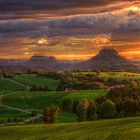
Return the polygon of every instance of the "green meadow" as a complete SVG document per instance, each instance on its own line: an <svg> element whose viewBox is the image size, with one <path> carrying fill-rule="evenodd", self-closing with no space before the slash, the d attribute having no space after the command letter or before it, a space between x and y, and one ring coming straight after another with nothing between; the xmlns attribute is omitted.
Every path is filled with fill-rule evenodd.
<svg viewBox="0 0 140 140"><path fill-rule="evenodd" d="M43 123L32 125L16 125L10 126L10 124L7 126L0 126L0 140L59 140L104 140L102 139L111 140L139 140L140 136L140 117L132 118L104 120L99 120L91 122L77 122L77 118L76 114L64 111L61 110L61 105L64 99L95 99L102 96L106 96L109 90L86 90L66 92L64 91L55 91L60 81L45 77L34 74L25 74L21 75L17 75L12 78L7 79L2 77L0 80L0 105L5 105L10 107L14 107L20 109L32 111L34 110L38 113L42 113L43 109L47 106L52 105L58 105L60 108L59 114L56 120L56 123L51 125L47 124L41 124ZM29 119L31 116L27 113L4 107L0 107L0 120L6 120L9 118L20 118L23 120ZM121 79L140 79L140 74L136 73L120 72L100 72L98 76L106 79L110 78ZM49 89L55 90L53 91L29 91L28 88L34 85L43 85L43 86L47 85ZM73 73L73 75L80 74L97 74L94 72L82 72L78 73Z"/></svg>
<svg viewBox="0 0 140 140"><path fill-rule="evenodd" d="M10 126L0 127L0 139L3 140L139 140L140 136L140 118L127 118L123 119L102 120L92 122L74 123L53 124L51 125L24 125Z"/></svg>
<svg viewBox="0 0 140 140"><path fill-rule="evenodd" d="M94 91L77 91L68 93L66 92L37 92L25 91L21 91L14 93L10 95L4 96L1 98L1 102L4 104L17 107L23 108L38 109L42 109L46 106L48 105L55 104L61 105L62 101L65 99L94 99L101 96L106 96L107 92L108 91L102 90L96 90Z"/></svg>
<svg viewBox="0 0 140 140"><path fill-rule="evenodd" d="M17 75L12 78L14 80L27 86L39 85L46 86L47 85L49 89L51 89L55 90L57 87L59 83L59 80L56 80L44 77L45 76L38 76L35 74L24 74L22 75Z"/></svg>
<svg viewBox="0 0 140 140"><path fill-rule="evenodd" d="M106 79L110 78L121 79L140 79L140 73L136 73L126 72L100 72L98 75L98 76ZM74 75L77 74L75 75L80 74L84 74L82 75L87 74L92 74L90 75L95 74L97 73L95 72L75 72L73 73Z"/></svg>

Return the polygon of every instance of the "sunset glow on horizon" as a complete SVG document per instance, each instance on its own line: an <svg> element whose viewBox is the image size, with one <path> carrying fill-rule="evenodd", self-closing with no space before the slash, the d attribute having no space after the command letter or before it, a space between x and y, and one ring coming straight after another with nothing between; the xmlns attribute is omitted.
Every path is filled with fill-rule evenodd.
<svg viewBox="0 0 140 140"><path fill-rule="evenodd" d="M121 55L129 59L140 60L140 2L137 0L129 0L125 1L119 0L116 3L116 0L99 0L98 2L93 0L87 0L86 2L82 0L78 1L70 1L66 3L64 0L53 1L47 2L49 1L39 0L35 1L31 0L30 2L24 1L25 2L19 1L14 4L14 0L12 2L9 0L0 1L0 12L1 16L0 21L0 58L5 59L25 59L29 58L34 55L50 56L54 56L58 59L65 60L81 60L88 59L98 54L99 50L105 47L110 47L116 49L119 53ZM6 7L6 3L10 3L7 9Z"/></svg>

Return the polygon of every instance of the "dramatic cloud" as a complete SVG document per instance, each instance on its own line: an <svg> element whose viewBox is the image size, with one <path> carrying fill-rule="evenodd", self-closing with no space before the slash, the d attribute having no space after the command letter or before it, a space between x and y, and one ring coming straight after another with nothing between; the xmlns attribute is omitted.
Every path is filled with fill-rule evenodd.
<svg viewBox="0 0 140 140"><path fill-rule="evenodd" d="M72 58L76 57L78 58L82 57L87 58L96 54L99 49L104 46L114 47L120 51L124 55L130 58L138 56L140 37L140 2L136 0L124 0L126 1L118 0L68 0L30 0L26 1L14 0L0 0L0 43L1 57L6 57L8 56L14 58L25 57L29 57L35 54L49 55L53 55L59 57ZM138 51L135 49L138 48Z"/></svg>

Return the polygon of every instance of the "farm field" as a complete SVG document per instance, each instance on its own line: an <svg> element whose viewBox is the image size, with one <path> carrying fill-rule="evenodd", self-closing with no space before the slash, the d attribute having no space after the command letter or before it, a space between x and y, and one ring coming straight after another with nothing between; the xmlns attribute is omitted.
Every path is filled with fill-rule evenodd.
<svg viewBox="0 0 140 140"><path fill-rule="evenodd" d="M102 91L98 90L94 91L77 91L68 93L64 92L57 91L51 92L47 91L43 92L39 91L32 92L34 91L28 91L26 87L31 86L37 84L46 85L46 83L49 88L53 88L55 90L59 82L58 80L55 80L41 76L39 77L34 74L26 75L28 74L25 75L18 75L11 79L4 79L6 78L1 79L1 81L4 85L4 86L0 88L4 88L1 91L0 103L6 105L6 106L15 107L19 109L28 110L33 111L31 110L35 110L39 113L43 113L42 112L45 106L52 105L52 104L61 105L62 101L65 99L81 99L85 98L90 99L94 99L100 96L105 96L107 92L108 91ZM10 117L17 118L20 116L22 117L22 115L29 116L28 114L10 109L4 108L6 109L0 108L0 112L2 113L0 117L2 119ZM59 115L56 121L57 122L59 123L64 122L75 122L77 118L75 114L67 112L60 111ZM11 84L7 88L7 82ZM5 82L2 81L7 81Z"/></svg>
<svg viewBox="0 0 140 140"><path fill-rule="evenodd" d="M98 75L98 76L106 79L110 78L125 79L140 79L140 73L136 73L126 72L100 72ZM96 72L75 72L72 74L84 74L82 75L87 74L96 74Z"/></svg>
<svg viewBox="0 0 140 140"><path fill-rule="evenodd" d="M9 79L1 78L0 81L0 91L4 93L4 92L8 93L6 92L20 91L26 90L26 86L20 84L10 80Z"/></svg>
<svg viewBox="0 0 140 140"><path fill-rule="evenodd" d="M66 99L94 99L100 96L106 96L107 91L100 91L96 90L98 91L78 91L73 93L59 92L35 92L25 91L21 92L21 91L1 97L1 102L2 104L18 108L32 110L30 111L35 110L39 113L42 113L43 110L46 106L54 104L59 105L61 108L62 101ZM57 123L68 122L75 122L77 118L75 114L73 113L66 112L60 111L59 115L56 121ZM11 114L7 112L7 116L13 117L12 116ZM19 116L15 114L15 117L17 117ZM1 112L1 108L0 110Z"/></svg>
<svg viewBox="0 0 140 140"><path fill-rule="evenodd" d="M22 75L17 75L12 78L1 78L0 80L0 84L3 86L0 86L0 104L5 105L8 107L14 107L18 109L33 111L37 111L37 113L42 114L43 109L47 106L52 105L57 105L61 108L60 109L58 116L56 120L56 123L72 123L77 121L77 117L76 114L64 111L62 111L61 107L63 100L68 99L95 99L102 96L106 96L108 92L108 89L104 90L74 90L69 92L61 91L29 91L27 87L30 87L34 85L47 85L49 89L56 90L57 87L59 83L59 80L56 80L49 78L41 76L37 76L36 74L24 74ZM1 106L0 111L0 118L1 120L8 119L8 117L13 118L22 118L23 120L27 119L31 117L29 114L12 109L8 108L2 108ZM102 72L98 75L105 78L126 79L140 79L140 74L135 73L117 72ZM82 74L95 74L97 73L91 72L82 72ZM42 125L38 126L36 127L45 127ZM78 73L72 73L75 74L80 74Z"/></svg>
<svg viewBox="0 0 140 140"><path fill-rule="evenodd" d="M16 126L12 126L0 127L0 135L1 140L24 140L57 140L94 140L104 140L102 139L111 140L139 140L140 136L140 118L127 118L123 119L117 119L96 121L92 122L74 123L55 124L51 125L31 125L25 126L27 125Z"/></svg>
<svg viewBox="0 0 140 140"><path fill-rule="evenodd" d="M23 108L38 109L42 109L47 105L56 104L61 105L62 101L65 99L85 99L83 98L90 99L94 99L101 96L106 96L107 92L108 91L102 90L96 90L94 91L77 91L69 93L57 91L55 92L39 92L23 91L17 92L10 95L4 96L1 98L1 102L4 104L17 107Z"/></svg>
<svg viewBox="0 0 140 140"><path fill-rule="evenodd" d="M24 119L29 117L29 115L28 115L25 113L24 113L17 111L5 108L1 107L0 108L0 119L7 119L11 117L12 118L16 117L17 118L23 118Z"/></svg>
<svg viewBox="0 0 140 140"><path fill-rule="evenodd" d="M55 90L57 87L59 83L59 80L56 80L49 78L41 76L37 76L36 74L25 74L21 75L17 75L12 78L14 80L27 86L31 86L38 85L46 86L47 85L49 89L51 89Z"/></svg>

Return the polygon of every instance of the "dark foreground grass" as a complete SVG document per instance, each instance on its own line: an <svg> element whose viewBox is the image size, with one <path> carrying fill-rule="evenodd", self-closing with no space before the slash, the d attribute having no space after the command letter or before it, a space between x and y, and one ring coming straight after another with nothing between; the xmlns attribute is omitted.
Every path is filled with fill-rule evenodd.
<svg viewBox="0 0 140 140"><path fill-rule="evenodd" d="M39 125L23 126L10 126L0 127L0 139L3 140L139 140L140 138L140 118L129 118L125 119L107 120L105 120L92 122L74 123L46 125Z"/></svg>
<svg viewBox="0 0 140 140"><path fill-rule="evenodd" d="M30 117L28 114L17 111L5 108L1 107L0 108L0 120L7 120L9 118L22 118L22 119Z"/></svg>

